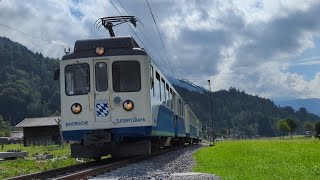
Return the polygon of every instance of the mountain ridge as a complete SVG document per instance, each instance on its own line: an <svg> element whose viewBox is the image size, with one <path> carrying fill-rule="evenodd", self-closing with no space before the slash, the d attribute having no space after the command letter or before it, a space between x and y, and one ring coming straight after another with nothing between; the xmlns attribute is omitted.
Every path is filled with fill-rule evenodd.
<svg viewBox="0 0 320 180"><path fill-rule="evenodd" d="M300 99L282 100L274 100L274 103L279 106L283 107L287 106L291 106L293 109L297 110L302 107L307 109L308 111L317 115L320 116L320 99L318 98L309 98L305 99Z"/></svg>

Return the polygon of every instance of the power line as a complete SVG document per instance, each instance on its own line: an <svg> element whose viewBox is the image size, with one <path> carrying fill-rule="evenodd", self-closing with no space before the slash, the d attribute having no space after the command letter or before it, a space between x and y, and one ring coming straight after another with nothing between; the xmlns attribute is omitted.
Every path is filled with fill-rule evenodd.
<svg viewBox="0 0 320 180"><path fill-rule="evenodd" d="M175 76L176 78L175 73L172 67L172 63L170 62L172 62L168 54L168 52L163 39L160 31L159 30L159 29L154 16L152 10L148 1L149 0L146 0L146 3L148 7L152 17L155 24L156 28L157 31L162 44L164 50L168 60L171 70L174 76Z"/></svg>
<svg viewBox="0 0 320 180"><path fill-rule="evenodd" d="M157 53L164 62L165 62L164 59L157 50L157 49L153 47L153 45L146 35L145 34L140 28L141 27L137 26L139 31L142 33L147 40L151 46ZM130 15L128 11L125 7L121 2L120 0L117 1L120 3L120 4L124 9L128 15ZM147 50L152 58L154 59L156 59L152 56L151 51L148 50L145 45L144 46ZM164 72L164 70L160 67L162 66L160 66L154 61L160 69ZM170 69L170 68L166 63L165 65ZM169 76L165 73L167 77ZM119 11L119 10L117 11L121 14ZM140 41L142 42L141 39ZM135 31L134 32L135 34Z"/></svg>
<svg viewBox="0 0 320 180"><path fill-rule="evenodd" d="M40 40L46 42L50 44L50 43L54 43L65 48L67 47L63 45L55 42L44 39L29 33L25 32L9 26L1 23L0 24L2 26L13 30L24 34Z"/></svg>
<svg viewBox="0 0 320 180"><path fill-rule="evenodd" d="M162 56L154 46L147 36L139 26L137 26L138 29L149 43L151 46L159 56L165 63L167 63ZM130 14L123 4L122 4L120 0L118 0L118 1L123 8L126 12L129 16ZM170 64L164 64L168 67L167 68L171 69Z"/></svg>
<svg viewBox="0 0 320 180"><path fill-rule="evenodd" d="M147 47L143 42L138 35L130 25L128 22L126 22L127 24L136 36L138 39L142 44L150 56L154 59L155 59L152 55L150 51L149 51ZM111 0L109 0L110 2L113 6L118 12L122 17L122 14L119 10ZM164 74L168 77L168 76L162 68L154 61L158 67L162 70Z"/></svg>

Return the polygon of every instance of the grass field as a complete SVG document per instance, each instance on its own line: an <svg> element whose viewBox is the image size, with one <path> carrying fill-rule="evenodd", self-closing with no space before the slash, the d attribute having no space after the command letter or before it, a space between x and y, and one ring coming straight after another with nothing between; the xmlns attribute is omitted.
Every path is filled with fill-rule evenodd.
<svg viewBox="0 0 320 180"><path fill-rule="evenodd" d="M197 163L193 170L197 172L204 172L217 175L224 179L320 179L320 141L317 139L308 139L300 138L298 139L289 139L251 140L227 141L219 142L214 146L201 149L194 154L194 157Z"/></svg>
<svg viewBox="0 0 320 180"><path fill-rule="evenodd" d="M8 150L14 149L16 150L20 149L23 151L27 151L29 157L25 159L21 159L4 161L0 161L0 179L31 173L61 167L79 163L75 159L70 157L70 149L68 145L63 149L57 146L39 146L23 147L22 145L14 144L12 145L5 145L3 150L0 150L4 152ZM53 159L45 160L37 160L32 156L37 153L40 154L46 153L51 154L55 157Z"/></svg>

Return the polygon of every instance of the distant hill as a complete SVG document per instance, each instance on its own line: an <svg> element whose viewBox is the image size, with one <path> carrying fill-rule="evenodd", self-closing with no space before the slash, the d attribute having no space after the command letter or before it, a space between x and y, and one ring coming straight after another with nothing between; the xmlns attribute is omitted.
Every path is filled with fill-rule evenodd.
<svg viewBox="0 0 320 180"><path fill-rule="evenodd" d="M320 99L316 98L311 98L309 99L303 99L285 100L276 100L273 102L277 105L282 106L280 107L290 106L294 109L297 110L302 107L306 108L307 110L308 111L315 114L320 115Z"/></svg>
<svg viewBox="0 0 320 180"><path fill-rule="evenodd" d="M201 86L199 86L186 79L178 80L180 79L171 79L171 82L176 86L187 89L188 90L197 92L202 93L207 92L207 90Z"/></svg>
<svg viewBox="0 0 320 180"><path fill-rule="evenodd" d="M60 107L60 95L58 86L58 82L53 81L53 68L59 64L59 60L45 57L39 53L35 53L18 43L14 42L9 39L4 37L0 37L0 115L7 121L11 119L12 125L16 124L27 117L49 116L55 113L59 113ZM243 136L252 137L256 135L267 136L274 136L278 133L276 127L277 121L282 118L290 118L294 120L298 123L298 132L303 132L303 122L308 121L320 121L320 118L316 115L308 112L304 107L296 110L290 107L279 107L270 100L262 97L249 95L234 88L228 90L222 90L211 93L212 97L213 129L215 134L235 136L236 137ZM175 80L175 86L179 92L190 106L202 123L204 128L211 126L210 107L208 92L203 88L186 81Z"/></svg>
<svg viewBox="0 0 320 180"><path fill-rule="evenodd" d="M264 136L274 136L278 134L276 124L279 119L292 118L298 125L297 132L304 133L303 123L307 121L314 121L312 122L320 121L320 117L314 114L310 113L304 108L296 110L290 107L277 107L272 100L247 94L243 91L240 91L234 88L230 88L229 90L222 90L211 93L212 99L213 127L215 134L220 135L226 135L226 134L238 137L243 136L252 137L257 135ZM208 129L211 129L210 104L208 93L202 93L192 90L186 85L180 85L175 87L192 109L197 116L201 121L204 127L208 126Z"/></svg>
<svg viewBox="0 0 320 180"><path fill-rule="evenodd" d="M0 36L0 116L1 114L6 121L10 120L13 126L27 117L32 117L47 116L60 111L60 95L58 86L58 82L54 82L53 77L53 72L54 66L59 66L59 60L45 57L39 53L34 53L21 44L14 42L7 38Z"/></svg>

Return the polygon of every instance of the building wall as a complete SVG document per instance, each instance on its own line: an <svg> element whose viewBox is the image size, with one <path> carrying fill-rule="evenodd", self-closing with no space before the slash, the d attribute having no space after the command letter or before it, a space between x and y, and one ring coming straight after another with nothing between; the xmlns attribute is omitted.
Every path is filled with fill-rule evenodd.
<svg viewBox="0 0 320 180"><path fill-rule="evenodd" d="M60 133L59 132L59 126L45 126L43 127L27 127L23 128L24 138L24 144L25 146L36 145L47 145L58 144L59 140Z"/></svg>

